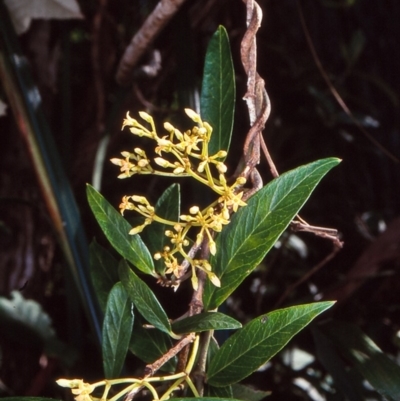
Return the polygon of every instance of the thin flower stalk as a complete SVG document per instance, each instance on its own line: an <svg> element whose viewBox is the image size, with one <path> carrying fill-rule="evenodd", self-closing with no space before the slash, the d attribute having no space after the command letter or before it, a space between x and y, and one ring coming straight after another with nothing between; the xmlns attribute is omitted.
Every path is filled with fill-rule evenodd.
<svg viewBox="0 0 400 401"><path fill-rule="evenodd" d="M111 162L120 167L121 174L117 177L122 179L131 177L135 174L150 174L174 177L191 177L210 188L217 194L218 198L208 206L202 210L197 206L192 206L189 210L189 214L181 214L178 221L167 220L156 214L155 209L144 196L128 195L123 197L119 207L122 215L128 210L136 211L144 217L143 223L131 229L129 235L135 235L141 232L148 225L154 222L172 227L164 233L169 239L171 246L166 246L154 255L155 260L163 259L165 266L164 275L171 275L171 283L179 283L188 268L181 263L185 260L192 268L192 284L195 290L197 286L196 269L203 270L214 285L220 286L220 282L208 261L191 259L185 249L194 243L188 236L192 229L197 229L194 242L198 247L203 240L207 240L211 255L217 254L217 246L214 240L215 233L221 232L224 226L230 223L230 215L246 204L242 199L243 193L242 188L246 180L242 177L238 177L232 185L228 185L225 175L227 168L223 161L227 154L226 150L219 150L215 155L209 155L209 144L212 134L212 128L207 122L203 122L200 116L192 110L184 109L189 118L197 124L192 129L182 132L167 121L163 124L167 135L160 136L157 132L153 118L145 112L139 112L140 117L151 127L146 127L128 114L124 120L122 128L128 127L131 133L136 136L148 138L156 142L154 151L157 156L151 160L141 148L135 148L133 152L121 151L122 158L112 158Z"/></svg>

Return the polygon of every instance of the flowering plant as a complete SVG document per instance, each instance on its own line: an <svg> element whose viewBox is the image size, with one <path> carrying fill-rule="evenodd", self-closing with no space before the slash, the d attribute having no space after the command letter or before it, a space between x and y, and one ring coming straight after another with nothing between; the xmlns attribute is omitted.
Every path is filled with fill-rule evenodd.
<svg viewBox="0 0 400 401"><path fill-rule="evenodd" d="M153 118L145 112L139 113L146 126L128 115L123 124L132 134L154 141L156 158L151 159L141 147L122 152L122 158L113 158L111 162L120 167L119 179L131 178L138 174L153 174L171 178L189 177L210 188L217 196L205 209L193 204L186 215L180 212L180 191L177 183L170 186L153 206L146 197L133 194L124 196L117 212L91 185L87 189L88 200L95 217L110 243L122 258L119 262L106 250L95 242L91 246L92 279L104 315L102 351L105 379L94 383L87 383L80 379L60 379L57 384L70 388L77 401L106 400L115 401L123 397L128 401L147 393L154 400L231 400L235 397L233 385L254 372L287 344L290 339L322 312L332 306L333 302L321 302L282 309L257 317L242 327L240 322L218 311L219 307L251 272L256 268L297 214L323 176L340 161L334 158L323 159L288 172L278 177L263 187L254 185L257 176L253 157L244 157L245 167L233 177L226 176L228 170L224 162L228 152L232 128L234 104L234 76L228 40L225 30L221 26L213 36L207 52L201 100L202 115L186 108L186 114L196 125L184 133L168 122L164 123L165 135L158 133ZM192 297L186 314L171 322L155 292L143 281L143 275L153 279L157 283L177 289L184 280L191 278ZM147 364L141 377L119 378L128 352L133 353ZM237 330L219 349L214 337L214 330ZM125 220L124 213L132 210L144 217L143 223L133 227Z"/></svg>

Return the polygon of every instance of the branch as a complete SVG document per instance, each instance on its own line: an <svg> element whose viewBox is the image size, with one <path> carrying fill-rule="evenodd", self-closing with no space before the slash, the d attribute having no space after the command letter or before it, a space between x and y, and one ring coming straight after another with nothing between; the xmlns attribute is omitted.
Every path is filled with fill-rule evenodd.
<svg viewBox="0 0 400 401"><path fill-rule="evenodd" d="M185 0L161 0L157 5L153 11L148 17L140 29L132 39L123 56L119 64L116 76L117 82L121 85L129 85L133 77L133 70L138 61L145 51L164 27L176 13Z"/></svg>

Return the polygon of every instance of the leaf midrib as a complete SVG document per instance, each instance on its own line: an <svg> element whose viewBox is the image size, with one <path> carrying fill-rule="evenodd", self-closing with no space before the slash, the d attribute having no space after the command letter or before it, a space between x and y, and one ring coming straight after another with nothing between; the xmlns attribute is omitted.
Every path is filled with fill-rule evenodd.
<svg viewBox="0 0 400 401"><path fill-rule="evenodd" d="M254 228L248 236L247 238L251 236L256 230L257 232L258 227L262 225L272 212L274 212L283 201L285 199L296 189L304 182L304 180L317 171L322 167L326 165L325 164L320 166L319 167L319 168L311 173L304 177L304 179L299 182L297 186L292 189L291 191L287 193L287 195L278 202L275 207L268 212L263 220L262 221L261 219L259 224L254 226ZM237 250L238 251L233 254L232 254L231 258L227 261L226 266L230 266L233 259L237 258L236 257L240 252L241 248L245 246L247 239L246 240L246 241L241 242L241 244L236 248ZM227 273L229 273L233 272L238 269L240 269L243 265L242 266L238 266L236 269L230 270L227 269L221 274L220 279Z"/></svg>
<svg viewBox="0 0 400 401"><path fill-rule="evenodd" d="M213 376L210 377L212 377L216 375L216 373L220 372L226 367L232 365L232 363L236 361L242 357L244 355L264 341L265 341L270 338L274 335L283 330L290 325L294 323L305 316L307 313L305 310L304 313L299 317L287 324L281 327L272 333L267 337L254 344L255 345L247 349L247 351L241 353L235 358L231 359L229 364L225 364L222 368L215 372ZM313 312L314 312L318 309L314 309ZM268 315L264 315L267 316L268 318Z"/></svg>

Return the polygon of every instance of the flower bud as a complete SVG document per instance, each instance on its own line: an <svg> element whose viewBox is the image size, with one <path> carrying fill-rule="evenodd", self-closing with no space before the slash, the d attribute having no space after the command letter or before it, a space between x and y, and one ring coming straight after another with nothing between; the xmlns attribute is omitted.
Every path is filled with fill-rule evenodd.
<svg viewBox="0 0 400 401"><path fill-rule="evenodd" d="M226 173L227 169L227 167L224 163L218 162L216 165L217 168L220 173Z"/></svg>
<svg viewBox="0 0 400 401"><path fill-rule="evenodd" d="M214 241L211 242L210 240L209 245L210 253L213 255L215 255L217 251L216 245Z"/></svg>
<svg viewBox="0 0 400 401"><path fill-rule="evenodd" d="M166 122L164 123L164 127L169 133L170 131L170 133L175 131L175 129L173 125L168 122Z"/></svg>
<svg viewBox="0 0 400 401"><path fill-rule="evenodd" d="M189 210L190 214L193 214L194 215L198 213L199 211L199 207L197 206L192 206Z"/></svg>
<svg viewBox="0 0 400 401"><path fill-rule="evenodd" d="M142 119L149 123L152 123L153 122L153 118L147 113L143 111L140 111L139 114Z"/></svg>
<svg viewBox="0 0 400 401"><path fill-rule="evenodd" d="M154 160L155 163L160 166L164 168L173 167L175 166L166 160L160 157L156 157Z"/></svg>
<svg viewBox="0 0 400 401"><path fill-rule="evenodd" d="M194 122L201 123L202 121L199 115L194 111L186 107L185 112L189 118L191 118Z"/></svg>
<svg viewBox="0 0 400 401"><path fill-rule="evenodd" d="M217 287L221 287L221 283L219 278L215 275L216 274L211 272L207 274L209 275L208 276L213 285L215 285Z"/></svg>
<svg viewBox="0 0 400 401"><path fill-rule="evenodd" d="M131 198L133 201L144 205L149 205L149 203L148 201L144 196L132 195Z"/></svg>

